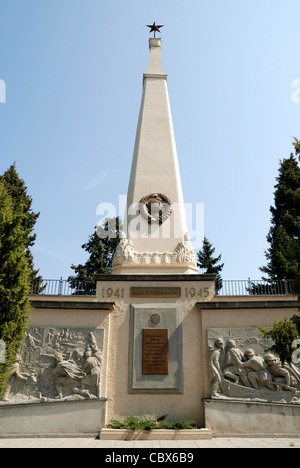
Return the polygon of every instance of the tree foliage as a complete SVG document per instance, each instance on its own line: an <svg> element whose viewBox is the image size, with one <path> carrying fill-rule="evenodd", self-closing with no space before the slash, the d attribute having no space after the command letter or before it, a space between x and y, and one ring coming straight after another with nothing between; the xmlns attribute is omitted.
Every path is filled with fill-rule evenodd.
<svg viewBox="0 0 300 468"><path fill-rule="evenodd" d="M201 250L197 253L198 260L197 264L200 270L204 270L203 273L208 274L217 274L217 287L216 285L217 290L222 287L222 283L221 272L224 266L224 263L218 263L221 261L222 255L214 257L215 249L206 237L204 237L203 246Z"/></svg>
<svg viewBox="0 0 300 468"><path fill-rule="evenodd" d="M292 356L295 349L293 346L294 341L297 339L297 327L295 323L291 320L284 318L284 320L279 322L275 319L272 329L266 329L262 327L257 326L264 338L270 339L270 338L274 341L274 345L271 346L269 350L272 351L278 355L283 366L286 363L290 364L292 361Z"/></svg>
<svg viewBox="0 0 300 468"><path fill-rule="evenodd" d="M274 194L274 205L270 209L272 217L271 220L271 226L267 238L269 244L269 248L265 253L267 261L267 265L260 268L263 273L267 274L267 280L276 280L293 279L299 282L300 256L300 169L298 160L300 152L300 143L296 138L294 142L295 154L290 154L290 157L281 161Z"/></svg>
<svg viewBox="0 0 300 468"><path fill-rule="evenodd" d="M96 274L111 274L111 270L113 262L113 257L117 246L119 242L121 227L121 222L119 217L116 218L106 218L103 223L103 226L97 228L93 234L89 237L88 242L82 245L82 247L89 255L89 256L85 264L73 265L70 268L75 271L75 275L69 277L68 280L77 295L88 295L96 293Z"/></svg>
<svg viewBox="0 0 300 468"><path fill-rule="evenodd" d="M0 338L5 343L6 351L6 362L0 365L0 399L2 398L6 387L10 369L15 360L24 339L28 322L29 302L28 298L30 283L30 270L28 258L26 254L26 249L30 241L29 231L24 229L24 225L26 222L26 208L21 201L16 207L12 198L9 194L4 184L0 182Z"/></svg>
<svg viewBox="0 0 300 468"><path fill-rule="evenodd" d="M8 194L11 198L11 205L13 210L18 210L19 205L22 205L24 215L21 224L22 229L28 233L28 237L26 243L26 255L29 263L31 283L35 283L35 290L39 293L41 290L42 277L39 274L39 270L35 269L34 264L33 255L31 251L36 239L36 235L34 231L35 226L40 214L33 211L32 206L33 202L32 198L28 193L28 189L23 179L22 180L17 172L15 164L14 164L0 177L0 181L4 184Z"/></svg>

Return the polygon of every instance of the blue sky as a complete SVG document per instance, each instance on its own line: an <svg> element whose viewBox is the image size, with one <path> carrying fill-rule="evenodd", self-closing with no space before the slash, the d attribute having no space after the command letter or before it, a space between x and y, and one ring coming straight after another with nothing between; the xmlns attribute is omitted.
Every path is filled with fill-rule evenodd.
<svg viewBox="0 0 300 468"><path fill-rule="evenodd" d="M147 70L149 32L145 25L155 21L166 26L162 29L164 70L169 76L168 82L185 202L205 204L205 234L221 254L224 264L223 279L259 279L261 274L258 268L265 263L266 236L270 227L270 209L280 159L287 157L293 150L293 137L300 137L300 103L292 101L293 82L300 79L299 44L300 4L298 0L226 0L185 0L4 0L0 0L0 79L6 83L6 104L0 104L0 174L15 161L20 175L25 181L34 202L34 210L42 212L36 228L37 241L33 251L36 264L44 278L66 278L70 273L70 265L86 261L86 255L81 248L100 218L95 214L98 204L104 202L118 203L118 197L127 191L142 89L142 76Z"/></svg>

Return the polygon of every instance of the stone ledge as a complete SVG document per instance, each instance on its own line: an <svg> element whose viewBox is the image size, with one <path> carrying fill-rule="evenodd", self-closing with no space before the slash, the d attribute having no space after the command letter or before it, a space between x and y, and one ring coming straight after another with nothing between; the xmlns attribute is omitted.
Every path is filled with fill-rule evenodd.
<svg viewBox="0 0 300 468"><path fill-rule="evenodd" d="M273 300L265 301L259 301L255 300L251 301L248 300L244 301L238 301L224 302L220 301L216 302L198 302L196 305L198 309L209 309L213 310L218 309L255 309L278 308L300 308L300 301L291 300L282 300L271 301Z"/></svg>
<svg viewBox="0 0 300 468"><path fill-rule="evenodd" d="M147 79L159 79L163 80L168 81L168 75L162 74L150 74L148 73L143 75L143 82Z"/></svg>
<svg viewBox="0 0 300 468"><path fill-rule="evenodd" d="M92 432L94 433L83 433L85 434L79 433L61 433L51 434L47 435L38 433L20 434L22 435L10 434L3 434L5 435L0 434L0 439L97 439L100 433L96 432Z"/></svg>
<svg viewBox="0 0 300 468"><path fill-rule="evenodd" d="M102 429L99 436L100 440L164 440L208 440L212 439L212 434L211 430L207 429L193 429L179 430L157 429L150 431L138 431L119 429Z"/></svg>
<svg viewBox="0 0 300 468"><path fill-rule="evenodd" d="M105 425L106 413L106 399L97 399L93 400L84 400L64 401L36 404L28 404L12 406L2 406L0 409L0 438L37 437L89 437L92 435L98 434Z"/></svg>
<svg viewBox="0 0 300 468"><path fill-rule="evenodd" d="M211 431L214 437L292 437L299 436L300 432L300 407L299 405L243 401L229 400L204 399L205 411L205 424Z"/></svg>
<svg viewBox="0 0 300 468"><path fill-rule="evenodd" d="M65 309L88 310L108 310L112 311L114 307L114 303L97 302L79 301L81 300L76 301L52 300L46 300L40 299L42 300L30 300L32 307L42 309Z"/></svg>
<svg viewBox="0 0 300 468"><path fill-rule="evenodd" d="M166 281L171 282L190 282L197 281L201 282L208 281L216 281L216 275L212 274L202 274L204 275L196 274L174 274L170 275L158 274L150 275L152 274L120 274L102 275L98 274L100 275L95 275L98 282L126 281L137 282L162 282Z"/></svg>

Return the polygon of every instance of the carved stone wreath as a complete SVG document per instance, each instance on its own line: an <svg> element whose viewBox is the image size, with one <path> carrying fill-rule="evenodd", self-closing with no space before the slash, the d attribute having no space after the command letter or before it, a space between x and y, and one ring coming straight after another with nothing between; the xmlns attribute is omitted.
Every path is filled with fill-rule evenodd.
<svg viewBox="0 0 300 468"><path fill-rule="evenodd" d="M168 197L160 193L153 193L143 197L140 201L140 213L144 219L148 221L149 224L158 224L160 225L169 218L172 213L171 202Z"/></svg>

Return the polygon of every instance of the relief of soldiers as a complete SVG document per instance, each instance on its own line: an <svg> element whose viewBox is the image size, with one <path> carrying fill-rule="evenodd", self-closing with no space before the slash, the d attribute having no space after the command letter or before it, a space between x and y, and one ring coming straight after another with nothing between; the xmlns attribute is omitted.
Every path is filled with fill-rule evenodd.
<svg viewBox="0 0 300 468"><path fill-rule="evenodd" d="M57 363L56 366L52 372L57 393L56 399L63 399L64 395L64 388L68 392L90 398L92 397L89 389L93 389L97 397L100 398L101 361L99 359L101 353L96 344L94 342L93 347L97 354L94 357L91 348L88 348L83 355L76 350L75 349L75 354L80 360L81 366L80 368L74 360L65 360L63 355L59 354L54 355Z"/></svg>
<svg viewBox="0 0 300 468"><path fill-rule="evenodd" d="M284 366L281 365L279 361L275 356L271 354L267 354L264 358L267 367L273 379L278 385L280 387L284 390L291 391L295 393L297 389L299 382L295 376L291 374L291 371Z"/></svg>
<svg viewBox="0 0 300 468"><path fill-rule="evenodd" d="M100 398L100 383L101 369L101 365L97 357L93 357L91 351L87 350L85 353L85 357L86 361L83 367L84 372L85 370L86 376L82 380L82 384L84 387L93 388L95 391L97 397Z"/></svg>
<svg viewBox="0 0 300 468"><path fill-rule="evenodd" d="M101 334L97 331L93 332L86 329L58 328L48 328L30 329L25 338L23 347L21 352L11 369L7 389L3 399L4 403L18 402L45 401L80 398L101 398L100 387L103 356L98 344Z"/></svg>
<svg viewBox="0 0 300 468"><path fill-rule="evenodd" d="M270 372L266 368L265 362L263 358L255 354L251 348L245 351L244 359L245 361L244 365L248 372L248 380L251 384L254 389L260 390L260 385L266 387L270 390L276 390L276 384L272 380L272 376Z"/></svg>
<svg viewBox="0 0 300 468"><path fill-rule="evenodd" d="M32 378L33 382L35 380L34 376L29 374L21 373L20 366L20 364L22 360L20 355L17 355L16 359L10 370L8 383L3 399L4 402L8 402L10 398L10 395L12 387L14 381L23 383L24 385L28 380L30 378Z"/></svg>
<svg viewBox="0 0 300 468"><path fill-rule="evenodd" d="M81 381L86 375L76 364L74 361L65 361L63 355L59 354L56 354L55 358L57 362L56 366L52 372L54 379L55 386L57 393L56 399L63 399L63 388L68 387L73 394L77 394L85 396L88 396L89 392L82 389L82 385Z"/></svg>
<svg viewBox="0 0 300 468"><path fill-rule="evenodd" d="M293 364L286 364L282 366L278 359L273 354L267 354L263 357L255 353L253 349L248 349L244 352L237 348L235 340L228 339L224 350L224 342L222 338L217 338L210 350L211 392L212 397L219 397L220 393L224 393L224 381L231 382L240 386L256 390L269 390L274 392L279 390L288 391L295 393L300 386L300 370Z"/></svg>
<svg viewBox="0 0 300 468"><path fill-rule="evenodd" d="M216 396L221 392L221 376L223 373L221 366L221 354L224 353L224 341L220 338L215 341L214 345L210 349L210 362L211 376L212 392L212 396Z"/></svg>
<svg viewBox="0 0 300 468"><path fill-rule="evenodd" d="M248 380L247 372L245 368L245 364L242 362L244 355L242 351L236 347L236 344L234 340L228 340L226 345L225 354L226 367L224 370L224 377L231 380L236 383L240 380L247 387L252 387Z"/></svg>

